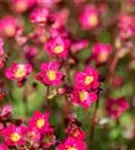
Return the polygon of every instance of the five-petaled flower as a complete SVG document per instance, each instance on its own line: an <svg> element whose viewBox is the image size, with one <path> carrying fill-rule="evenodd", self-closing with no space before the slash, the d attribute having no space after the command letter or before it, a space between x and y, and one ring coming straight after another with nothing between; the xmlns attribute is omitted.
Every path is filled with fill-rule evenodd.
<svg viewBox="0 0 135 150"><path fill-rule="evenodd" d="M75 76L75 88L78 89L85 89L87 90L94 89L98 88L99 84L99 76L97 70L91 66L88 66L85 70L84 72L77 72Z"/></svg>
<svg viewBox="0 0 135 150"><path fill-rule="evenodd" d="M25 136L24 136L26 131L26 127L21 125L21 126L10 125L2 131L2 134L5 140L5 143L10 146L13 146L17 144L20 145L24 144L24 140Z"/></svg>
<svg viewBox="0 0 135 150"><path fill-rule="evenodd" d="M37 74L36 79L38 80L44 84L47 85L57 86L61 84L63 77L62 73L58 70L59 68L59 63L57 62L50 62L48 63L42 63L41 65L41 69L40 67L41 71Z"/></svg>
<svg viewBox="0 0 135 150"><path fill-rule="evenodd" d="M27 63L28 64L23 64L13 63L7 70L6 68L5 74L7 78L12 80L21 81L27 77L32 71L32 66L31 65Z"/></svg>
<svg viewBox="0 0 135 150"><path fill-rule="evenodd" d="M73 103L78 104L85 108L89 108L93 102L95 102L97 99L97 94L94 92L90 92L86 90L81 90L75 89L72 94L71 98L73 102Z"/></svg>
<svg viewBox="0 0 135 150"><path fill-rule="evenodd" d="M58 57L62 59L67 57L68 55L68 54L70 43L69 39L61 36L56 36L54 37L49 39L45 44L44 48L48 55L52 56L53 57Z"/></svg>
<svg viewBox="0 0 135 150"><path fill-rule="evenodd" d="M45 112L47 113L42 114L41 112L37 111L35 111L33 116L32 117L29 121L29 125L32 129L42 132L46 131L50 125L49 122L49 113Z"/></svg>

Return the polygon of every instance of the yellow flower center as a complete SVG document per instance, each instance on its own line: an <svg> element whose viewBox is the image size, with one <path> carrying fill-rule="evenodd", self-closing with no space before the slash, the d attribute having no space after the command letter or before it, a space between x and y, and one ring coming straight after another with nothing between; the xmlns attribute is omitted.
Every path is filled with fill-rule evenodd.
<svg viewBox="0 0 135 150"><path fill-rule="evenodd" d="M88 19L89 24L94 27L95 26L97 25L99 21L97 15L93 15L95 14L91 15L90 15Z"/></svg>
<svg viewBox="0 0 135 150"><path fill-rule="evenodd" d="M20 78L24 76L25 76L25 68L22 66L21 66L16 70L15 75L15 77Z"/></svg>
<svg viewBox="0 0 135 150"><path fill-rule="evenodd" d="M103 63L104 62L106 61L108 57L108 53L106 52L103 52L99 53L98 57L98 61Z"/></svg>
<svg viewBox="0 0 135 150"><path fill-rule="evenodd" d="M85 91L81 91L79 94L80 101L83 102L87 99L88 95L89 94Z"/></svg>
<svg viewBox="0 0 135 150"><path fill-rule="evenodd" d="M56 72L51 70L47 72L47 75L50 81L51 80L52 81L56 79Z"/></svg>
<svg viewBox="0 0 135 150"><path fill-rule="evenodd" d="M16 142L20 140L21 136L17 133L12 133L10 137L10 139L14 142Z"/></svg>
<svg viewBox="0 0 135 150"><path fill-rule="evenodd" d="M63 52L64 48L60 45L56 46L54 49L54 53L58 54L62 52Z"/></svg>
<svg viewBox="0 0 135 150"><path fill-rule="evenodd" d="M68 150L78 150L74 147L71 147L71 146L66 149Z"/></svg>
<svg viewBox="0 0 135 150"><path fill-rule="evenodd" d="M94 79L94 77L92 76L86 76L84 81L85 85L88 85L92 83Z"/></svg>
<svg viewBox="0 0 135 150"><path fill-rule="evenodd" d="M38 119L37 122L37 126L39 129L43 127L45 123L45 120L43 119Z"/></svg>
<svg viewBox="0 0 135 150"><path fill-rule="evenodd" d="M11 37L15 34L16 30L15 32L15 27L12 25L7 25L4 29L4 34L5 32L6 36Z"/></svg>

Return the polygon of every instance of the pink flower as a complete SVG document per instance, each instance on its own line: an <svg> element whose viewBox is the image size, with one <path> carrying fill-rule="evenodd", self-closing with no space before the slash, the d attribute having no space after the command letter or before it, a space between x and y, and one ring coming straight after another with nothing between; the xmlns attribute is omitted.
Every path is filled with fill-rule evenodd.
<svg viewBox="0 0 135 150"><path fill-rule="evenodd" d="M68 137L64 142L64 143L58 145L58 150L86 150L86 145L83 141L77 140L71 137Z"/></svg>
<svg viewBox="0 0 135 150"><path fill-rule="evenodd" d="M0 38L0 55L1 57L4 53L4 48L3 50L4 44L4 40L3 42L2 38Z"/></svg>
<svg viewBox="0 0 135 150"><path fill-rule="evenodd" d="M8 37L12 37L15 36L15 35L17 31L19 26L18 27L18 23L16 19L12 16L6 16L0 20L0 30L1 34Z"/></svg>
<svg viewBox="0 0 135 150"><path fill-rule="evenodd" d="M61 11L53 13L50 17L52 18L49 18L53 20L52 27L56 29L66 25L68 20L69 14L70 13L69 9L65 8L61 10Z"/></svg>
<svg viewBox="0 0 135 150"><path fill-rule="evenodd" d="M84 140L86 136L85 132L80 128L78 126L74 125L71 126L70 124L66 129L65 131L67 135L71 137L76 139L77 140Z"/></svg>
<svg viewBox="0 0 135 150"><path fill-rule="evenodd" d="M34 129L33 130L33 125L31 128L31 126L27 128L26 138L30 141L35 142L39 142L41 137L41 135L39 131Z"/></svg>
<svg viewBox="0 0 135 150"><path fill-rule="evenodd" d="M5 143L10 146L13 146L17 144L20 145L24 144L24 141L26 129L24 126L20 126L10 125L2 131L2 134L5 140Z"/></svg>
<svg viewBox="0 0 135 150"><path fill-rule="evenodd" d="M38 51L36 47L32 46L29 46L24 49L25 51L25 57L26 57L28 61L30 61L37 55Z"/></svg>
<svg viewBox="0 0 135 150"><path fill-rule="evenodd" d="M36 1L38 0L12 0L13 9L17 12L20 13L22 13L26 11L30 8L35 4L36 4Z"/></svg>
<svg viewBox="0 0 135 150"><path fill-rule="evenodd" d="M71 49L72 53L75 53L81 51L83 49L87 48L89 43L88 40L82 39L84 40L73 41L71 45Z"/></svg>
<svg viewBox="0 0 135 150"><path fill-rule="evenodd" d="M41 71L37 74L36 79L40 81L44 84L46 85L50 85L57 86L61 84L63 77L62 73L59 71L58 72L59 66L60 65L56 62L50 62L48 63L42 63L41 66Z"/></svg>
<svg viewBox="0 0 135 150"><path fill-rule="evenodd" d="M8 147L4 144L0 144L0 150L8 150Z"/></svg>
<svg viewBox="0 0 135 150"><path fill-rule="evenodd" d="M32 66L29 64L22 64L14 63L9 67L11 68L8 68L5 72L6 77L9 79L13 80L20 81L26 78L32 71Z"/></svg>
<svg viewBox="0 0 135 150"><path fill-rule="evenodd" d="M66 27L62 27L58 28L51 28L50 31L49 31L52 38L58 37L69 38L69 34L65 28Z"/></svg>
<svg viewBox="0 0 135 150"><path fill-rule="evenodd" d="M49 113L46 113L42 114L41 112L37 111L35 111L33 116L32 117L29 121L29 126L34 130L36 130L42 132L46 131L50 125L49 122Z"/></svg>
<svg viewBox="0 0 135 150"><path fill-rule="evenodd" d="M29 38L36 43L37 43L40 44L38 43L44 44L48 38L48 36L47 32L44 27L40 26L36 27L35 29L31 34L30 32Z"/></svg>
<svg viewBox="0 0 135 150"><path fill-rule="evenodd" d="M37 0L38 5L45 6L43 7L51 8L60 2L62 1L60 0Z"/></svg>
<svg viewBox="0 0 135 150"><path fill-rule="evenodd" d="M106 107L107 112L109 116L113 118L117 118L121 116L129 107L129 104L125 98L118 98L116 99L108 99Z"/></svg>
<svg viewBox="0 0 135 150"><path fill-rule="evenodd" d="M62 58L60 59L67 57L68 55L69 47L70 45L70 41L66 38L60 37L62 36L59 36L52 38L48 40L45 44L44 48L48 55L52 56L53 58L53 56L58 57Z"/></svg>
<svg viewBox="0 0 135 150"><path fill-rule="evenodd" d="M97 43L93 46L92 51L92 56L94 60L95 58L96 63L105 63L107 60L112 50L112 48L110 44L98 43Z"/></svg>
<svg viewBox="0 0 135 150"><path fill-rule="evenodd" d="M97 94L93 92L91 92L91 93L85 90L74 90L72 94L71 98L74 103L79 104L83 107L85 108L89 108L91 105L91 103L96 101L97 99Z"/></svg>
<svg viewBox="0 0 135 150"><path fill-rule="evenodd" d="M32 23L36 23L42 25L44 25L46 22L48 18L49 12L47 8L43 7L39 7L35 9L30 13L30 19Z"/></svg>
<svg viewBox="0 0 135 150"><path fill-rule="evenodd" d="M44 133L43 138L43 142L42 140L43 146L44 148L48 148L55 144L56 142L56 137L55 137L53 128L49 127L47 131Z"/></svg>
<svg viewBox="0 0 135 150"><path fill-rule="evenodd" d="M97 8L93 6L89 6L85 7L85 8L83 12L82 12L80 16L79 21L83 29L87 30L92 29L96 27L97 27L97 26L99 23L99 16Z"/></svg>
<svg viewBox="0 0 135 150"><path fill-rule="evenodd" d="M84 89L88 90L90 89L94 89L98 88L99 84L99 82L98 75L99 77L97 70L91 66L88 66L85 70L84 72L77 72L75 76L75 88L80 89Z"/></svg>
<svg viewBox="0 0 135 150"><path fill-rule="evenodd" d="M7 105L9 104L6 105L2 108L0 108L0 119L5 119L6 118L7 120L7 117L10 117L12 113L12 109L11 105Z"/></svg>
<svg viewBox="0 0 135 150"><path fill-rule="evenodd" d="M120 31L120 37L123 38L128 38L134 35L135 35L135 26L134 21L135 23L135 17L130 15L123 14L123 16L122 14L119 18L119 22L118 26Z"/></svg>

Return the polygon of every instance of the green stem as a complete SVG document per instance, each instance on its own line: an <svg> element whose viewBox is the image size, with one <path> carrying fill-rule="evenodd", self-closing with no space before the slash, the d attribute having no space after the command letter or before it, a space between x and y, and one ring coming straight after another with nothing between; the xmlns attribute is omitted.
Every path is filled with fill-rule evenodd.
<svg viewBox="0 0 135 150"><path fill-rule="evenodd" d="M92 150L92 148L94 140L95 131L96 123L96 118L99 104L99 98L96 102L95 107L93 111L92 117L91 120L90 135L90 139L91 139L89 147L90 147L90 150Z"/></svg>

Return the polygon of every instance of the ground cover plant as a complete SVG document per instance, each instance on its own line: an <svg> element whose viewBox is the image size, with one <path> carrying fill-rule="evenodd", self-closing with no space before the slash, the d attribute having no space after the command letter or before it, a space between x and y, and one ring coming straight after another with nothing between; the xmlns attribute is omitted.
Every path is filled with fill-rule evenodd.
<svg viewBox="0 0 135 150"><path fill-rule="evenodd" d="M0 150L95 150L135 150L135 55L135 0L0 0Z"/></svg>

